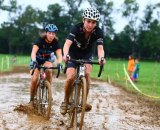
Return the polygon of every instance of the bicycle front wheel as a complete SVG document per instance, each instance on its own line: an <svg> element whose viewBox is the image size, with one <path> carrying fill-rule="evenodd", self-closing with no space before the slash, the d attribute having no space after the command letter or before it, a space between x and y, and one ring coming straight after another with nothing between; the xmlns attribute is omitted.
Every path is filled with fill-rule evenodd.
<svg viewBox="0 0 160 130"><path fill-rule="evenodd" d="M71 116L71 124L75 130L82 130L84 119L85 111L86 101L87 95L86 80L84 77L82 77L79 84L77 91L77 96L75 90L74 92L74 100L75 106L73 112Z"/></svg>
<svg viewBox="0 0 160 130"><path fill-rule="evenodd" d="M38 113L45 117L47 119L51 118L50 117L52 104L52 96L51 87L50 83L46 80L45 79L43 86L39 86L37 93L38 103Z"/></svg>

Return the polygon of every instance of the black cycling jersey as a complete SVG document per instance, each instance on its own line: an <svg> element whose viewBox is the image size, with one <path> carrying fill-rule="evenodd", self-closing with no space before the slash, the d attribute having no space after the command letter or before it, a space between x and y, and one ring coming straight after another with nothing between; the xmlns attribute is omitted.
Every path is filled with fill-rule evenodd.
<svg viewBox="0 0 160 130"><path fill-rule="evenodd" d="M47 43L45 39L46 38L42 38L40 37L38 38L37 38L33 44L33 45L37 45L39 48L38 52L36 54L36 59L39 60L47 61L50 57L50 55L51 53L56 51L56 50L60 49L60 45L58 41L56 40L58 39L54 39L51 43Z"/></svg>
<svg viewBox="0 0 160 130"><path fill-rule="evenodd" d="M80 59L84 58L82 59L88 59L92 57L92 52L94 45L92 44L96 43L96 45L103 45L103 34L102 30L98 27L96 26L92 33L91 34L88 39L85 39L85 34L83 30L83 23L78 23L80 24L76 24L71 30L68 36L67 35L67 39L71 40L73 42L69 50L69 55L73 58Z"/></svg>

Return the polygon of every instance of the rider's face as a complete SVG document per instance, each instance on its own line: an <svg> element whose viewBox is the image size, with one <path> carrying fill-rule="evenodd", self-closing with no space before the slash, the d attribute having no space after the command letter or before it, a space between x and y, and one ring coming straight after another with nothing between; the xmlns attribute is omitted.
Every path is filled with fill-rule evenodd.
<svg viewBox="0 0 160 130"><path fill-rule="evenodd" d="M46 36L48 41L51 42L52 42L56 35L56 33L52 32L46 32Z"/></svg>
<svg viewBox="0 0 160 130"><path fill-rule="evenodd" d="M92 32L96 25L96 21L95 20L87 19L83 19L84 27L87 32Z"/></svg>

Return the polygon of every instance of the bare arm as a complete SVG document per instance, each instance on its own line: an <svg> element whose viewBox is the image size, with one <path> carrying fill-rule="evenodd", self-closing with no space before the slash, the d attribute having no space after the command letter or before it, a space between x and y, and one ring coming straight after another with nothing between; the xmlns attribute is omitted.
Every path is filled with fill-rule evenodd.
<svg viewBox="0 0 160 130"><path fill-rule="evenodd" d="M36 45L33 45L32 51L31 54L31 58L34 62L36 59L36 54L39 49L40 48Z"/></svg>
<svg viewBox="0 0 160 130"><path fill-rule="evenodd" d="M65 62L66 60L66 56L68 53L70 47L72 43L72 41L67 39L64 45L63 50L64 55L63 58Z"/></svg>
<svg viewBox="0 0 160 130"><path fill-rule="evenodd" d="M56 50L56 54L58 58L58 63L61 63L62 61L62 53L61 49L57 49L59 50Z"/></svg>
<svg viewBox="0 0 160 130"><path fill-rule="evenodd" d="M104 57L104 49L102 45L98 45L97 47L98 53L98 60L100 64L100 62L102 57ZM105 63L105 59L104 62L102 63Z"/></svg>

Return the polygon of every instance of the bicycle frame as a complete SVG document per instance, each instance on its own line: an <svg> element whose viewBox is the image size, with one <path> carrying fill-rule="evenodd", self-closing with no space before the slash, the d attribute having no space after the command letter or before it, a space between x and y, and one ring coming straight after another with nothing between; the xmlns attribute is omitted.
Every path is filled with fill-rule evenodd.
<svg viewBox="0 0 160 130"><path fill-rule="evenodd" d="M75 99L76 97L75 101L77 101L78 96L77 98L78 93L78 90L79 84L81 80L81 78L85 76L85 68L84 64L81 64L77 67L76 72L77 72L76 77L74 84L74 86L75 90L74 88L75 94ZM77 105L79 104L75 102L75 104L74 104L77 109L79 107Z"/></svg>
<svg viewBox="0 0 160 130"><path fill-rule="evenodd" d="M84 117L86 101L87 99L87 90L85 74L85 68L84 64L88 63L91 64L100 64L97 62L82 60L77 60L71 59L68 61L75 62L77 64L76 73L76 78L74 84L74 91L73 89L74 94L72 98L73 98L74 102L70 105L69 112L70 117L71 115L71 119L70 126L73 127L75 128L73 129L77 129L78 119L78 115L76 114L80 113L78 111L79 107L81 109L80 120L79 126L79 130L82 130ZM98 76L98 77L100 76L103 69L103 66L101 66L100 69ZM81 81L83 85L81 87L79 84Z"/></svg>
<svg viewBox="0 0 160 130"><path fill-rule="evenodd" d="M44 103L42 99L43 99L44 92L43 94L44 90L44 81L46 80L46 76L45 69L44 68L40 68L40 73L39 86L39 90L40 96L39 94L40 98L39 96L40 102L41 108L40 106L41 110L42 113L42 106L44 105L48 105L48 102L44 101ZM48 97L48 90L46 87L46 100ZM37 89L38 89L38 88L37 87Z"/></svg>
<svg viewBox="0 0 160 130"><path fill-rule="evenodd" d="M40 70L39 79L39 81L38 86L39 86L36 90L35 96L36 100L37 107L38 109L38 113L44 116L48 119L50 118L51 106L52 99L51 84L50 85L49 81L46 80L46 72L45 74L46 69L58 69L58 72L56 77L58 78L58 77L60 73L60 68L58 67L51 67L39 66L35 66L32 72L32 76L36 67Z"/></svg>

